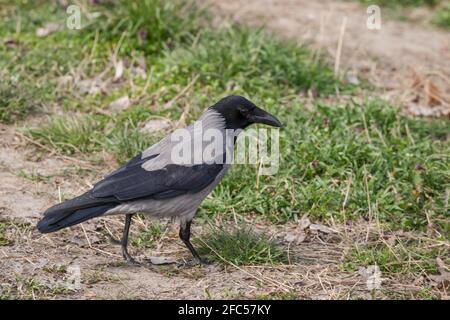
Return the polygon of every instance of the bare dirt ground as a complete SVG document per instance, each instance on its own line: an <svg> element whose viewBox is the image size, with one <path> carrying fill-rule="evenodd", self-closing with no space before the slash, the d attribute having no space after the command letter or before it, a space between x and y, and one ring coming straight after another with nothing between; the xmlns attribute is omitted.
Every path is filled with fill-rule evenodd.
<svg viewBox="0 0 450 320"><path fill-rule="evenodd" d="M401 21L389 20L385 11L381 7L381 30L369 30L366 24L368 17L365 7L357 2L328 0L313 1L301 0L234 0L226 1L202 0L201 2L216 14L218 24L226 24L231 21L253 26L263 26L280 36L311 45L318 51L329 56L332 64L340 63L339 73L350 81L355 81L360 77L367 79L378 88L378 93L396 103L403 105L408 112L414 115L433 116L450 116L450 36L448 32L429 26ZM342 48L339 55L338 45L341 38Z"/></svg>
<svg viewBox="0 0 450 320"><path fill-rule="evenodd" d="M9 225L6 245L0 245L0 275L2 286L0 293L7 298L108 299L142 299L255 298L281 298L328 299L414 297L430 279L425 276L418 279L409 279L405 276L390 276L383 279L383 290L371 291L366 286L366 279L361 271L343 271L342 264L349 250L359 242L366 242L372 234L378 235L380 231L377 227L363 222L345 226L333 226L334 231L329 233L292 223L284 226L275 226L258 224L254 227L276 236L289 250L290 264L282 266L259 266L237 267L229 264L201 267L153 266L131 266L124 263L120 254L120 249L109 241L108 234L119 237L123 223L121 218L111 217L88 222L55 234L41 235L34 229L40 212L57 201L63 195L69 197L80 193L110 169L93 167L78 160L53 154L27 140L13 126L1 126L0 131L0 221ZM400 100L410 112L417 114L436 115L448 114L450 39L448 33L422 26L416 27L406 22L384 21L381 31L370 31L365 28L366 13L358 4L334 1L273 0L213 1L211 8L217 15L221 23L232 20L251 25L264 26L282 36L313 44L316 49L335 57L343 16L348 16L340 59L341 69L369 78L389 98ZM134 255L141 261L152 256L172 257L180 261L191 257L178 238L176 225L169 224L164 235L153 249L130 248ZM73 270L80 270L80 286L67 290L67 284ZM131 232L136 233L150 222L138 219ZM303 239L297 243L286 240L286 234L302 234ZM446 292L436 288L436 295L442 298L448 297ZM192 233L197 234L203 232L197 226Z"/></svg>

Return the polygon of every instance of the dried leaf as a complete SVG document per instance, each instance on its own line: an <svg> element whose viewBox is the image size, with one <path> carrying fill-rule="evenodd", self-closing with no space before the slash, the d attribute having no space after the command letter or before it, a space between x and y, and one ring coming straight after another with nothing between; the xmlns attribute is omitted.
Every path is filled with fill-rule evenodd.
<svg viewBox="0 0 450 320"><path fill-rule="evenodd" d="M36 35L39 37L44 37L59 30L61 26L57 23L51 22L52 23L47 23L44 27L36 29Z"/></svg>
<svg viewBox="0 0 450 320"><path fill-rule="evenodd" d="M307 235L302 231L298 232L289 232L285 235L284 239L286 242L298 244L304 242L306 239Z"/></svg>
<svg viewBox="0 0 450 320"><path fill-rule="evenodd" d="M127 96L123 96L116 100L112 102L108 105L108 109L115 111L121 111L127 109L131 104L131 102L128 96L126 95Z"/></svg>
<svg viewBox="0 0 450 320"><path fill-rule="evenodd" d="M142 132L151 133L166 129L172 126L171 120L163 118L161 119L153 119L146 122L141 129Z"/></svg>
<svg viewBox="0 0 450 320"><path fill-rule="evenodd" d="M427 117L438 116L449 116L450 114L450 107L447 105L436 105L431 108L423 105L414 103L409 105L407 109L409 113L410 113L415 116L423 116Z"/></svg>
<svg viewBox="0 0 450 320"><path fill-rule="evenodd" d="M119 60L116 64L115 62L115 74L113 80L113 82L117 82L121 80L123 76L124 69L124 65L123 60Z"/></svg>
<svg viewBox="0 0 450 320"><path fill-rule="evenodd" d="M76 86L81 94L97 94L102 92L106 92L106 85L101 80L97 79L87 79L85 80L77 81Z"/></svg>
<svg viewBox="0 0 450 320"><path fill-rule="evenodd" d="M139 67L135 67L131 68L131 73L134 75L139 76L143 79L145 79L147 78L147 74L145 70L143 68Z"/></svg>
<svg viewBox="0 0 450 320"><path fill-rule="evenodd" d="M97 294L96 293L92 291L87 291L89 292L86 292L84 296L87 298L96 298L97 296Z"/></svg>
<svg viewBox="0 0 450 320"><path fill-rule="evenodd" d="M444 100L437 85L433 83L429 78L425 83L424 89L426 96L426 103L428 106L432 106L441 104Z"/></svg>
<svg viewBox="0 0 450 320"><path fill-rule="evenodd" d="M412 77L412 79L411 88L414 89L422 86L423 82L423 77L418 74L417 72L413 72Z"/></svg>
<svg viewBox="0 0 450 320"><path fill-rule="evenodd" d="M324 225L318 224L311 224L309 227L310 230L313 231L319 231L327 234L332 233L337 233L339 232L331 228Z"/></svg>
<svg viewBox="0 0 450 320"><path fill-rule="evenodd" d="M113 154L108 153L104 152L106 153L103 153L103 161L108 167L113 168L117 166L117 161Z"/></svg>
<svg viewBox="0 0 450 320"><path fill-rule="evenodd" d="M440 275L431 275L429 276L432 281L435 282L435 285L438 286L442 285L447 288L450 284L450 273L446 268L445 263L440 258L436 258L436 261Z"/></svg>
<svg viewBox="0 0 450 320"><path fill-rule="evenodd" d="M293 233L287 233L284 239L287 242L292 242L296 239L296 235Z"/></svg>
<svg viewBox="0 0 450 320"><path fill-rule="evenodd" d="M357 76L354 72L348 72L346 75L346 79L347 83L357 86L361 83L360 82Z"/></svg>
<svg viewBox="0 0 450 320"><path fill-rule="evenodd" d="M169 257L150 257L149 259L152 264L156 265L173 264L177 262L178 261L174 259Z"/></svg>
<svg viewBox="0 0 450 320"><path fill-rule="evenodd" d="M310 226L311 224L311 222L308 217L302 217L298 222L298 227L300 230L304 230Z"/></svg>
<svg viewBox="0 0 450 320"><path fill-rule="evenodd" d="M70 87L73 81L73 77L70 75L63 75L65 76L60 76L57 80L58 88L60 91L63 87L65 89Z"/></svg>

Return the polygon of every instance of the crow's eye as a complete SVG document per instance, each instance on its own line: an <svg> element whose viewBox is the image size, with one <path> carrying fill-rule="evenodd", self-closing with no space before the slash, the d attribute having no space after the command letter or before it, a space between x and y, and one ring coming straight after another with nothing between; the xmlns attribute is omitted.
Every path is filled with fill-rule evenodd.
<svg viewBox="0 0 450 320"><path fill-rule="evenodd" d="M242 116L243 115L245 117L251 112L248 110L249 109L242 106L239 106L238 109Z"/></svg>

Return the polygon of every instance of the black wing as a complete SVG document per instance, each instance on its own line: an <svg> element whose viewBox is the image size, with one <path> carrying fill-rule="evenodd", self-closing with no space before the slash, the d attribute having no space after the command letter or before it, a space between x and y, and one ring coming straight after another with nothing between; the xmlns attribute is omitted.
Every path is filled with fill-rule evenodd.
<svg viewBox="0 0 450 320"><path fill-rule="evenodd" d="M143 159L136 157L95 185L90 194L96 198L113 197L121 201L135 200L141 198L147 198L162 199L174 197L182 194L198 192L213 182L216 177L223 168L223 164L203 164L188 166L170 164L162 169L151 171L147 171L141 167L143 162L149 160L149 158Z"/></svg>

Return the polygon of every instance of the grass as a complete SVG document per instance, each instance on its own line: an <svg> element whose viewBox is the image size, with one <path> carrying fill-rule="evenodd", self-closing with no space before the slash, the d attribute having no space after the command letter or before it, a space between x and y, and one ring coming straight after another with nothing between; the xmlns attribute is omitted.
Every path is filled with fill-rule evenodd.
<svg viewBox="0 0 450 320"><path fill-rule="evenodd" d="M17 294L16 298L25 299L45 299L56 295L68 294L72 291L62 285L57 284L53 285L48 285L41 282L37 279L30 277L25 277L17 274L16 279L17 283L16 294Z"/></svg>
<svg viewBox="0 0 450 320"><path fill-rule="evenodd" d="M201 206L200 213L204 218L225 220L238 216L283 224L307 215L314 221L344 223L350 220L366 219L392 229L423 231L433 226L435 241L447 241L450 229L448 210L449 164L448 119L410 119L384 100L366 99L364 103L316 102L306 105L302 97L311 91L322 97L333 97L337 94L364 96L363 88L342 84L322 58L307 48L291 42L279 40L264 31L235 25L217 30L211 28L209 17L192 4L175 1L145 0L138 5L134 2L112 3L106 6L83 2L83 30L61 30L42 38L36 37L35 30L50 21L64 23L65 9L53 3L41 1L35 6L10 2L0 9L0 44L0 77L5 80L0 85L0 122L15 125L37 142L56 152L102 165L106 152L121 164L161 138L166 132L147 134L141 132L141 126L151 119L162 117L177 123L183 114L186 124L197 118L204 109L227 94L242 94L278 117L285 126L280 132L280 169L274 176L258 176L256 166L237 164ZM221 263L225 260L237 265L283 264L287 260L283 248L267 236L242 228L237 230L214 229L196 243L202 253ZM436 273L435 257L445 257L445 252L416 240L397 242L389 247L379 242L356 246L344 264L347 272L354 272L359 266L377 264L388 274ZM161 225L153 225L131 238L132 245L151 249L162 234ZM101 82L105 90L95 93L80 92L79 81L95 79ZM132 105L124 111L111 111L107 105L125 95L129 96ZM44 295L50 289L24 279L22 283L27 296L35 291ZM124 60L125 70L122 79L113 83L114 60ZM0 245L9 245L5 225L0 222ZM145 62L145 77L134 74L138 61ZM47 114L47 119L28 125L29 116ZM42 177L21 171L20 176L40 182ZM448 18L443 10L437 23L445 25ZM102 275L93 274L88 283L101 281ZM275 296L292 300L297 295L288 293ZM405 5L424 5L427 1L407 1ZM0 297L12 296L14 292L2 289ZM89 18L87 12L100 12L99 18ZM70 81L63 86L60 78L69 76ZM63 113L54 116L52 107Z"/></svg>
<svg viewBox="0 0 450 320"><path fill-rule="evenodd" d="M117 282L119 281L118 277L109 273L105 272L102 270L97 270L86 273L84 276L83 283L90 286L97 283L106 282L110 283L113 282Z"/></svg>
<svg viewBox="0 0 450 320"><path fill-rule="evenodd" d="M4 283L0 284L0 300L16 300L20 299L23 300L50 299L56 297L54 296L68 295L73 292L62 286L57 286L51 287L44 284L33 278L27 278L17 277L17 286L12 285Z"/></svg>
<svg viewBox="0 0 450 320"><path fill-rule="evenodd" d="M9 239L7 235L8 225L7 221L0 221L0 246L5 246L13 244L13 242Z"/></svg>
<svg viewBox="0 0 450 320"><path fill-rule="evenodd" d="M218 31L206 31L200 36L199 40L189 47L182 47L168 53L163 62L173 78L190 78L192 74L199 73L201 84L209 85L218 90L226 90L231 87L235 90L241 90L245 92L250 92L270 90L275 87L291 87L297 90L306 90L314 88L321 94L327 95L335 92L336 87L342 87L334 78L332 70L322 62L319 57L315 57L307 50L292 43L280 41L261 30L255 30L242 27L234 27Z"/></svg>
<svg viewBox="0 0 450 320"><path fill-rule="evenodd" d="M21 119L35 111L41 106L41 100L39 97L41 93L40 90L29 83L24 84L18 79L0 83L0 122L9 124Z"/></svg>
<svg viewBox="0 0 450 320"><path fill-rule="evenodd" d="M164 231L164 227L160 223L156 222L148 225L146 229L138 233L138 235L131 237L131 244L136 247L143 248L153 248L158 240L162 237Z"/></svg>
<svg viewBox="0 0 450 320"><path fill-rule="evenodd" d="M82 155L89 154L94 155L93 160L100 159L100 152L104 151L112 154L119 163L124 163L146 148L151 145L152 141L156 141L159 136L150 137L146 134L142 132L135 126L129 122L118 123L111 118L103 116L80 115L72 117L56 117L52 118L46 123L38 127L26 131L28 135L43 144L51 147L63 154L68 155Z"/></svg>
<svg viewBox="0 0 450 320"><path fill-rule="evenodd" d="M435 13L432 19L433 24L443 28L450 29L450 4L446 4L441 6L439 10Z"/></svg>
<svg viewBox="0 0 450 320"><path fill-rule="evenodd" d="M73 110L93 111L106 106L114 92L106 95L96 94L80 97L75 87L63 91L57 86L60 76L76 74L84 79L97 76L109 66L113 54L121 58L134 61L141 56L152 68L152 78L148 87L149 91L166 90L165 94L153 101L158 103L170 100L197 74L202 74L195 89L206 86L202 95L211 91L216 95L226 90L249 92L256 90L263 91L274 85L304 90L312 88L323 94L333 93L339 84L334 78L330 69L308 50L288 43L276 40L262 32L234 26L219 32L200 27L208 22L208 18L191 4L187 5L180 1L169 2L150 0L142 4L128 3L124 5L100 6L91 6L89 10L101 12L100 17L90 22L82 30L71 30L63 29L44 38L37 38L34 31L46 23L42 17L51 15L54 21L63 24L65 16L63 8L57 5L42 4L35 10L7 5L2 13L1 36L12 44L0 46L2 78L12 81L19 79L25 88L32 87L28 95L14 94L21 89L5 85L1 108L5 110L1 117L2 121L10 123L24 118L32 111L37 112L44 105L56 102L66 111ZM119 91L133 95L133 88L124 83ZM19 32L10 26L16 26L20 21L26 21Z"/></svg>
<svg viewBox="0 0 450 320"><path fill-rule="evenodd" d="M388 274L438 274L436 258L440 258L448 264L450 261L448 258L448 250L443 243L439 245L434 244L430 246L430 242L425 239L410 239L406 240L402 239L396 239L391 243L378 241L367 245L356 245L354 250L348 255L344 264L344 269L348 271L357 271L358 267L363 266L371 266L375 265L379 266L381 272Z"/></svg>
<svg viewBox="0 0 450 320"><path fill-rule="evenodd" d="M265 294L259 294L254 298L257 300L298 300L299 298L298 294L294 292L271 292L273 293Z"/></svg>
<svg viewBox="0 0 450 320"><path fill-rule="evenodd" d="M38 126L27 131L29 136L41 143L64 154L100 161L105 153L111 154L118 163L123 163L159 139L165 132L149 135L141 133L140 126L152 117L165 117L177 122L185 106L189 105L188 123L198 117L204 108L228 93L244 94L281 119L285 126L281 133L281 155L279 172L275 175L257 177L256 167L250 166L236 166L203 204L202 212L210 217L218 214L231 215L231 207L240 215L250 213L277 223L295 220L305 213L316 219L346 221L362 217L408 229L424 229L431 218L442 234L448 235L446 192L448 188L448 152L447 120L432 121L403 117L396 108L381 100L367 101L363 104L329 105L318 104L307 108L297 97L300 92L314 90L323 95L331 95L337 91L353 94L358 88L347 87L335 79L331 70L320 58L307 49L288 42L278 40L262 31L235 26L219 30L204 28L199 32L198 26L208 22L207 17L192 7L187 11L196 18L183 28L170 28L171 34L163 30L166 23L176 23L185 6L170 4L159 9L165 12L156 19L156 2L148 1L141 12L149 11L147 21L133 5L111 7L93 6L103 14L98 22L94 21L85 29L73 33L69 38L56 34L40 40L52 44L56 39L70 43L84 43L84 49L78 52L83 62L85 54L95 57L95 64L86 62L84 73L108 65L111 51L115 50L120 57L132 61L140 54L151 66L148 79L135 78L128 70L123 81L103 94L79 95L73 87L60 102L70 115L53 117ZM127 93L134 104L123 112L109 112L107 106L111 101ZM149 31L154 25L159 31L146 40L156 44L146 51L136 43L136 32L141 29ZM123 24L110 17L125 10L130 13ZM164 106L193 81L192 88L169 106ZM22 30L22 35L32 39L32 35ZM101 33L93 46L96 31Z"/></svg>
<svg viewBox="0 0 450 320"><path fill-rule="evenodd" d="M0 246L10 246L14 244L14 233L21 231L24 231L29 229L30 225L28 222L25 222L19 219L0 218Z"/></svg>
<svg viewBox="0 0 450 320"><path fill-rule="evenodd" d="M287 262L287 257L285 253L276 242L265 235L256 233L247 227L237 229L230 232L221 228L213 227L209 234L201 239L197 240L199 253L208 255L212 260L224 264L231 263L238 266L243 265L251 265L278 264Z"/></svg>
<svg viewBox="0 0 450 320"><path fill-rule="evenodd" d="M1 283L0 286L0 301L3 300L11 300L13 299L12 290L9 286L3 283Z"/></svg>
<svg viewBox="0 0 450 320"><path fill-rule="evenodd" d="M81 116L79 117L60 117L52 118L50 122L40 127L30 131L30 135L36 139L52 147L65 154L71 155L75 153L91 153L100 150L101 139L100 134L105 125L102 118L87 116Z"/></svg>
<svg viewBox="0 0 450 320"><path fill-rule="evenodd" d="M429 121L417 119L410 119L400 115L398 110L381 101L368 101L362 106L350 104L346 106L316 106L312 112L307 112L298 104L279 110L278 115L285 125L281 133L280 168L276 175L261 177L257 186L257 171L252 166L236 166L214 192L213 197L205 202L205 210L210 212L232 214L230 207L238 213L251 212L262 215L280 224L305 214L317 219L337 219L342 222L347 219L370 218L389 223L397 228L420 229L427 225L426 211L434 219L443 219L441 232L448 233L446 194L448 187L448 158L449 146L446 136L446 121Z"/></svg>

